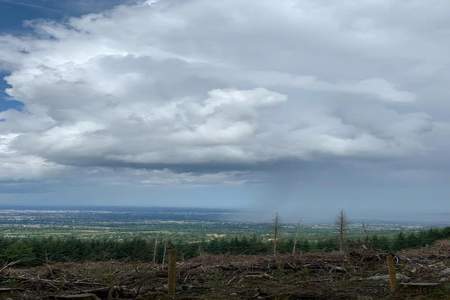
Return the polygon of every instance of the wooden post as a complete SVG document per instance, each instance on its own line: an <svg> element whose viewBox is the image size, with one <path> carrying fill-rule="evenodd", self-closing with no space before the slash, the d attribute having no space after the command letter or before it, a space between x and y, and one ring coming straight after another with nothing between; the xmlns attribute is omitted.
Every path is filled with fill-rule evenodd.
<svg viewBox="0 0 450 300"><path fill-rule="evenodd" d="M176 283L176 250L170 242L168 244L168 293L169 299L175 299Z"/></svg>
<svg viewBox="0 0 450 300"><path fill-rule="evenodd" d="M389 274L389 283L391 292L395 292L397 287L396 269L394 263L393 255L392 254L388 254L386 259L387 261L388 270Z"/></svg>

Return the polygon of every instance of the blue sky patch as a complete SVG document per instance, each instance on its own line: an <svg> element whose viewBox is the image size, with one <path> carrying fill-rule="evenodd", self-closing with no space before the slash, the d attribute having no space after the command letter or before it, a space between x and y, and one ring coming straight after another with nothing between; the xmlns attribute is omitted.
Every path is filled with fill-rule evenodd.
<svg viewBox="0 0 450 300"><path fill-rule="evenodd" d="M12 98L6 94L5 90L8 86L8 85L4 79L4 78L7 74L3 72L0 72L0 111L3 111L11 109L22 110L24 106L25 105L21 102L14 99L10 99Z"/></svg>
<svg viewBox="0 0 450 300"><path fill-rule="evenodd" d="M136 1L118 0L33 0L0 0L0 33L13 33L26 32L28 29L22 25L27 20L42 19L61 20L68 17L74 17L89 13L96 13L115 6L122 3L128 3Z"/></svg>

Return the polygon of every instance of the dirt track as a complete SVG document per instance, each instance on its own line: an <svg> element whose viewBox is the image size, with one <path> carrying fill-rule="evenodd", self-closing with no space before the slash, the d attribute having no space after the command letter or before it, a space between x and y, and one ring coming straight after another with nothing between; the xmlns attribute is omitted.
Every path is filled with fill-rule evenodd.
<svg viewBox="0 0 450 300"><path fill-rule="evenodd" d="M369 251L354 251L346 255L334 253L309 254L293 256L280 256L276 258L269 256L205 256L178 263L177 299L361 299L450 299L450 243L441 242L432 247L406 251L397 254L396 261L400 286L396 294L392 295L389 290L386 278L385 254ZM86 293L94 294L101 299L164 299L167 292L167 270L158 265L147 263L97 262L93 263L61 263L31 268L6 268L1 272L0 299L95 299L95 296L72 298L66 296Z"/></svg>

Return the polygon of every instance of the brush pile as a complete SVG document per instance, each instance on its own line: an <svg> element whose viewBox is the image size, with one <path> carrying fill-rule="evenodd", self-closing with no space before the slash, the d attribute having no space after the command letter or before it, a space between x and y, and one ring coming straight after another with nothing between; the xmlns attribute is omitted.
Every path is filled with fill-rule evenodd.
<svg viewBox="0 0 450 300"><path fill-rule="evenodd" d="M303 255L257 256L203 256L177 263L177 299L376 299L450 299L450 245L448 241L442 241L431 247L405 251L396 254L395 258L399 288L395 294L391 293L388 287L388 279L385 261L386 253L364 250L351 251L345 255L337 253L311 253ZM30 268L19 268L11 264L0 269L0 299L76 299L80 300L117 299L167 299L167 270L165 266L149 263L109 262L59 263Z"/></svg>

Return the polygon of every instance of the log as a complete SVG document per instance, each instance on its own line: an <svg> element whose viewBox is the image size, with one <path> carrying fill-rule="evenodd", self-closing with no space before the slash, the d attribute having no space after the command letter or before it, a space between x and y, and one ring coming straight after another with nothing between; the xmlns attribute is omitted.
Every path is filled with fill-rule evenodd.
<svg viewBox="0 0 450 300"><path fill-rule="evenodd" d="M86 293L84 294L66 295L56 296L55 299L58 300L102 300L99 298L94 294L88 293Z"/></svg>
<svg viewBox="0 0 450 300"><path fill-rule="evenodd" d="M414 283L401 283L402 286L409 287L435 287L440 285L440 283L435 283L427 282L429 283L421 282L416 282Z"/></svg>
<svg viewBox="0 0 450 300"><path fill-rule="evenodd" d="M17 288L0 288L0 299L14 299L17 294L24 291L23 289Z"/></svg>

